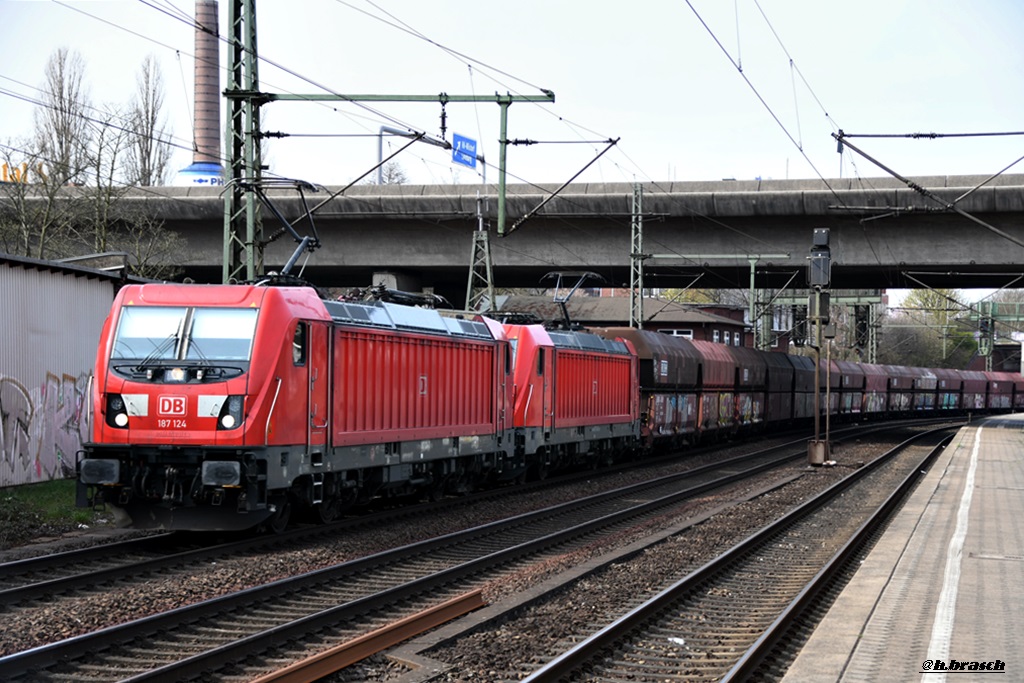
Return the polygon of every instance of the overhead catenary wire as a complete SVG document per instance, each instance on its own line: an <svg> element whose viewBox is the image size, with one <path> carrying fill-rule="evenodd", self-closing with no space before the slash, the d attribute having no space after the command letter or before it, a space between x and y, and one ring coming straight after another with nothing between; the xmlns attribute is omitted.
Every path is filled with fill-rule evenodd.
<svg viewBox="0 0 1024 683"><path fill-rule="evenodd" d="M840 159L842 163L843 139L851 137L927 139L952 138L1017 136L1024 134L1020 131L967 133L914 133L894 134L880 133L856 134L844 133L830 116L800 71L796 69L808 90L834 128L833 135L839 142ZM1024 159L1022 156L953 201L953 210L973 221L1003 236L1013 240L997 229L955 207L957 203L1011 168ZM792 68L794 68L794 61L758 1L754 0L755 5L761 13L770 29L789 60ZM919 192L923 189L911 183L851 145L852 149ZM875 218L896 215L891 212ZM874 253L874 246L869 239L868 244ZM872 219L862 219L861 225ZM875 255L877 261L879 256Z"/></svg>
<svg viewBox="0 0 1024 683"><path fill-rule="evenodd" d="M139 0L140 2L177 19L193 20L192 15L178 7L168 0L164 0L161 2L151 2L148 0ZM207 27L203 28L209 32L217 32ZM157 5L166 5L167 9L163 9Z"/></svg>
<svg viewBox="0 0 1024 683"><path fill-rule="evenodd" d="M128 32L162 47L173 50L179 57L182 52L188 55L188 52L178 49L114 22L97 16L59 0L53 0L58 4L111 26ZM398 26L395 21L386 22L421 38L460 58L470 60L504 76L508 77L533 87L537 87L520 78L514 76L485 63L453 50L409 28ZM139 0L145 5L176 21L180 21L195 28L196 22L182 11L171 12L153 2L149 2L145 0ZM336 95L341 95L312 79L304 77L299 73L261 55L259 57L261 61L303 80L314 86ZM399 124L411 129L418 129L419 127L407 124L394 117L374 108L356 104L377 117L391 122ZM365 11L355 7L348 3L340 3L382 21L383 20ZM568 122L569 126L579 125ZM332 110L344 113L333 107ZM227 40L222 36L220 40ZM560 120L567 120L559 116Z"/></svg>
<svg viewBox="0 0 1024 683"><path fill-rule="evenodd" d="M112 179L107 175L101 179L120 189L128 190L128 189L166 201L180 204L184 207L194 208L193 204L187 197L171 195L158 189L130 184ZM22 148L0 141L0 148L5 150L36 158L45 162L54 163L53 159L32 153ZM99 174L89 172L87 177L99 179Z"/></svg>
<svg viewBox="0 0 1024 683"><path fill-rule="evenodd" d="M190 92L188 86L180 51L176 49L176 61L178 65L182 82L183 92L186 104L186 114L188 118L190 130L195 130L195 123L193 117L192 104L190 101ZM193 152L198 151L198 143L193 139Z"/></svg>
<svg viewBox="0 0 1024 683"><path fill-rule="evenodd" d="M982 132L960 133L937 133L933 132L925 133L918 132L910 133L850 133L844 132L842 137L849 138L891 138L924 139L958 138L975 137L991 137L1014 136L1024 135L1024 131L1007 131L1003 132Z"/></svg>
<svg viewBox="0 0 1024 683"><path fill-rule="evenodd" d="M431 162L424 162L427 163L433 163ZM299 135L301 135L300 133Z"/></svg>
<svg viewBox="0 0 1024 683"><path fill-rule="evenodd" d="M850 143L845 141L841 130L838 134L833 134L836 139L902 182L915 191L949 210L955 212L1019 246L1024 247L1023 241L976 217L964 210L956 206L956 202L950 202L942 199L926 188L903 176Z"/></svg>
<svg viewBox="0 0 1024 683"><path fill-rule="evenodd" d="M374 2L367 0L370 5L391 19L389 21L357 7L346 0L334 0L336 2L368 17L389 25L436 47L458 59L473 63L518 82L535 90L542 92L546 90L539 86L477 59L439 43L394 17L392 14L381 8Z"/></svg>
<svg viewBox="0 0 1024 683"><path fill-rule="evenodd" d="M804 158L818 177L833 195L840 206L844 206L845 202L811 160L801 144L786 127L748 77L742 71L724 46L694 7L690 0L686 0L687 4L723 53L736 68L741 77L769 113L772 118ZM840 129L797 66L795 61L758 1L755 0L755 5L781 48L790 66L791 72L797 73L818 106L833 129L833 133ZM864 232L865 241L878 265L884 265L870 236ZM862 230L865 224L861 222Z"/></svg>
<svg viewBox="0 0 1024 683"><path fill-rule="evenodd" d="M389 18L385 19L357 7L345 0L334 0L339 4L348 7L369 17L407 33L436 47L458 60L463 61L471 70L474 64L478 66L515 81L527 87L546 93L550 91L526 80L508 73L498 68L458 51L430 38L407 23L399 19L370 0L366 2ZM605 135L568 119L544 107L540 103L532 102L534 106L539 108L545 116L552 116L582 137L581 132L596 136L601 140L609 139L613 136ZM485 72L484 75L497 84L505 88L510 92L518 95L522 94L519 90Z"/></svg>
<svg viewBox="0 0 1024 683"><path fill-rule="evenodd" d="M919 279L908 272L903 274L919 285L923 289L933 292L958 307L956 310L965 311L976 314L981 317L983 312L975 304L977 303L964 302L954 298L935 288L931 287ZM1000 320L1000 324L1015 332L1022 332L1021 328L1011 324L1008 321ZM1008 274L1005 275L1012 275L1016 278L1010 283L1013 284L1020 280L1023 276L1020 274Z"/></svg>
<svg viewBox="0 0 1024 683"><path fill-rule="evenodd" d="M178 54L183 53L196 59L195 55L185 50L181 50L161 41L117 23L103 18L60 0L53 0L54 3L112 27L121 30L166 49L171 50ZM208 28L199 26L193 18L187 15L179 16L144 0L140 0L141 3L173 19L194 28L198 27L205 30L210 31ZM321 87L310 79L305 78L299 74L273 62L259 55L259 59L295 77L305 81L316 87ZM394 123L404 125L398 119L390 118L370 107L356 103L364 109L381 118L385 118ZM193 151L194 144L190 143L186 149ZM224 36L218 38L223 42L228 42ZM222 156L220 162L225 162L226 158ZM328 93L331 90L324 88ZM225 70L222 66L221 71ZM335 107L334 111L338 111Z"/></svg>
<svg viewBox="0 0 1024 683"><path fill-rule="evenodd" d="M702 25L725 56L732 64L759 101L786 136L798 150L818 177L841 203L842 199L813 162L800 144L761 94L753 83L742 70L739 65L712 30L703 19L690 0L685 1Z"/></svg>
<svg viewBox="0 0 1024 683"><path fill-rule="evenodd" d="M754 3L761 15L764 19L766 24L785 55L790 65L791 73L795 73L800 79L813 99L821 110L827 120L832 126L834 130L838 129L838 125L832 118L805 77L787 48L778 33L760 4L759 0L754 0Z"/></svg>
<svg viewBox="0 0 1024 683"><path fill-rule="evenodd" d="M93 115L79 114L84 120L91 124L114 129L126 133L132 134L190 152L193 150L193 144L175 140L174 136L168 136L164 138L158 138L151 136L143 135L131 127L131 122L126 118L121 118L121 124L115 123L108 119L100 119ZM53 105L7 89L0 87L0 95L5 95L39 107L58 111L59 109ZM95 107L87 106L89 110L101 111ZM105 115L110 116L110 112L104 112Z"/></svg>
<svg viewBox="0 0 1024 683"><path fill-rule="evenodd" d="M338 97L343 100L356 105L380 118L384 118L391 122L411 129L415 128L362 103L347 99L323 85L297 72L262 55L255 55L259 60L313 86ZM225 43L229 42L226 37L222 36L215 30L201 25L192 17L184 13L176 14L167 11L146 0L138 0L143 4L191 27L217 34L220 41ZM168 45L161 43L113 22L108 21L80 9L71 7L59 0L53 0L58 4L62 5L117 28L121 29L162 46L171 49ZM194 58L196 56L185 52ZM221 66L222 71L227 70ZM335 111L339 111L335 108L331 107Z"/></svg>
<svg viewBox="0 0 1024 683"><path fill-rule="evenodd" d="M428 164L433 164L433 161L426 161L423 163ZM579 124L576 124L569 122L569 125L575 126ZM296 134L296 136L302 136L301 132L300 134ZM630 157L626 156L627 159ZM611 156L610 154L609 156ZM630 161L632 161L631 159Z"/></svg>

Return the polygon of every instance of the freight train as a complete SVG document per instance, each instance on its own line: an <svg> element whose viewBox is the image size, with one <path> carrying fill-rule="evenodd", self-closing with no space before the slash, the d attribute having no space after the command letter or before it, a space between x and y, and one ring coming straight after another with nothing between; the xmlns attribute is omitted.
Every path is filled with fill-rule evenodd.
<svg viewBox="0 0 1024 683"><path fill-rule="evenodd" d="M809 421L815 416L815 362L809 358L686 339L636 329L550 330L539 324L503 324L489 318L384 302L330 301L309 286L143 284L121 288L102 330L90 396L91 436L77 456L77 505L122 507L134 527L179 530L281 530L298 514L323 522L337 518L346 508L380 498L433 497L516 481L574 467L592 467L630 455ZM1019 374L934 370L837 361L819 364L820 399L837 418L1024 409L1024 379Z"/></svg>

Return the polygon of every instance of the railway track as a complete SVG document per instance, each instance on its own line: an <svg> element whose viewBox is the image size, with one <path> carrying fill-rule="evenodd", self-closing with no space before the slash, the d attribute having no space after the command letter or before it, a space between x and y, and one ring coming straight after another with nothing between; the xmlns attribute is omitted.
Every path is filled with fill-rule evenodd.
<svg viewBox="0 0 1024 683"><path fill-rule="evenodd" d="M841 572L843 567L880 525L949 437L938 429L906 442L706 564L581 642L566 644L566 649L523 679L535 683L569 680L614 683L620 681L738 681L772 679L758 668L766 665L778 668L776 648L783 647L787 636Z"/></svg>
<svg viewBox="0 0 1024 683"><path fill-rule="evenodd" d="M0 609L38 599L48 600L89 590L108 590L148 579L162 572L168 573L208 562L222 561L229 557L301 546L361 529L401 524L422 514L433 514L485 500L508 496L511 490L497 489L420 505L410 505L373 511L325 525L302 525L274 535L247 535L227 541L215 533L174 532L157 534L17 560L0 564ZM544 482L523 485L515 490L520 492L538 490L578 480L580 475L553 478Z"/></svg>
<svg viewBox="0 0 1024 683"><path fill-rule="evenodd" d="M214 533L163 533L22 559L0 564L0 611L33 600L50 600L87 591L113 590L157 576L231 557L301 546L362 529L399 525L425 514L431 515L485 501L558 487L639 467L633 463L603 469L599 473L569 474L518 486L513 489L495 489L420 505L409 505L368 512L327 525L301 526L276 535L245 536L227 541ZM671 457L651 458L642 464L644 468L654 469L667 462L679 462Z"/></svg>
<svg viewBox="0 0 1024 683"><path fill-rule="evenodd" d="M722 462L412 545L196 604L1 658L0 667L15 681L71 681L250 680L256 673L305 656L307 641L341 642L381 627L403 614L416 612L467 590L520 563L541 561L545 554L556 555L603 535L621 533L705 492L805 456L805 451L791 448L780 455L779 449Z"/></svg>
<svg viewBox="0 0 1024 683"><path fill-rule="evenodd" d="M481 501L539 491L642 467L653 470L667 462L673 462L673 457L651 458L643 463L622 464L596 472L564 475L507 489L491 490L417 506L408 505L364 514L327 525L302 526L277 535L248 537L226 541L214 534L192 533L164 533L23 559L0 564L0 611L34 600L51 600L88 591L112 590L208 562L218 562L230 557L301 546L318 540L376 526L398 525L424 514L430 515ZM840 436L845 428L838 428L835 433Z"/></svg>

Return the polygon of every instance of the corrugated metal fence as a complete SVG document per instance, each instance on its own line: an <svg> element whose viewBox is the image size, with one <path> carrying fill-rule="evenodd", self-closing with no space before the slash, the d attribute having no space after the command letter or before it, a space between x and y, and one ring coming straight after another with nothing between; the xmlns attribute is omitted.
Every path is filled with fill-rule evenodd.
<svg viewBox="0 0 1024 683"><path fill-rule="evenodd" d="M0 253L0 487L4 487L74 476L75 454L85 437L88 382L94 365L100 330L111 305L118 278L99 271L16 257Z"/></svg>

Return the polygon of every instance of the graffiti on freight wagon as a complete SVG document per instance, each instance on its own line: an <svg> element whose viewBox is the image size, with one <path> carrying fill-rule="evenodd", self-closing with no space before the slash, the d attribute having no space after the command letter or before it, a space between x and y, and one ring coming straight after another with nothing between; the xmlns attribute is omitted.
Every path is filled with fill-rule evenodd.
<svg viewBox="0 0 1024 683"><path fill-rule="evenodd" d="M86 437L84 411L89 379L88 375L74 376L48 373L42 386L30 388L14 377L0 375L0 487L44 481L74 476L75 455Z"/></svg>

